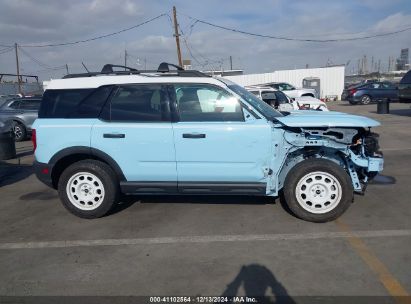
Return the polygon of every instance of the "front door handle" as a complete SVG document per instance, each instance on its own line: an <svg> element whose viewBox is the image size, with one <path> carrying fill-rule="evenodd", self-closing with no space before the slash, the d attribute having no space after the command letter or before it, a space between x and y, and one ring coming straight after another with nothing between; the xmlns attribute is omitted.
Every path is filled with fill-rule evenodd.
<svg viewBox="0 0 411 304"><path fill-rule="evenodd" d="M125 134L113 133L106 133L102 135L104 136L102 137L107 138L125 138Z"/></svg>
<svg viewBox="0 0 411 304"><path fill-rule="evenodd" d="M199 138L206 138L206 134L194 133L185 133L181 136L184 138L198 139Z"/></svg>

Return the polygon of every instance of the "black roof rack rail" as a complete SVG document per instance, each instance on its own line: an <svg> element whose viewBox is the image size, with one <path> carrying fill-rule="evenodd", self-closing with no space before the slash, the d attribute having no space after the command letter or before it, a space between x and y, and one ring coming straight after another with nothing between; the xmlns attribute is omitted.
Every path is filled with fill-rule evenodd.
<svg viewBox="0 0 411 304"><path fill-rule="evenodd" d="M170 72L169 66L176 68L177 71L183 71L184 69L180 66L173 64L165 62L161 62L157 70L157 72L165 73Z"/></svg>
<svg viewBox="0 0 411 304"><path fill-rule="evenodd" d="M121 65L105 64L102 69L101 72L103 74L108 73L106 74L115 73L115 70L114 72L113 67L122 68L126 69L133 72L138 71L137 69Z"/></svg>
<svg viewBox="0 0 411 304"><path fill-rule="evenodd" d="M212 77L197 70L185 70L180 66L165 62L162 62L159 66L157 70L138 70L134 68L129 67L120 65L108 64L104 65L101 72L93 72L74 74L68 74L62 77L63 79L76 78L87 77L91 77L101 75L137 75L146 73L151 74L155 74L155 76L169 76L192 77ZM127 69L123 71L114 71L113 67ZM176 69L174 70L170 70L170 66Z"/></svg>

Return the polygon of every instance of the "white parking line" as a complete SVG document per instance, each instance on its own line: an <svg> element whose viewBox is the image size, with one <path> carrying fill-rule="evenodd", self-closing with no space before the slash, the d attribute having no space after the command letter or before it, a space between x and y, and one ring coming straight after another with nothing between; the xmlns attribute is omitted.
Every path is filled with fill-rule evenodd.
<svg viewBox="0 0 411 304"><path fill-rule="evenodd" d="M192 243L234 242L265 241L276 241L326 239L351 238L354 235L362 238L385 237L392 237L411 236L411 230L380 230L378 231L363 231L341 232L308 233L302 234L272 234L250 235L225 235L203 236L191 236L169 237L122 239L79 240L31 242L7 243L0 243L0 250L23 249L60 248L79 247L108 246L135 245L165 244Z"/></svg>
<svg viewBox="0 0 411 304"><path fill-rule="evenodd" d="M384 148L386 149L380 149L384 152L385 151L398 151L411 150L411 148Z"/></svg>

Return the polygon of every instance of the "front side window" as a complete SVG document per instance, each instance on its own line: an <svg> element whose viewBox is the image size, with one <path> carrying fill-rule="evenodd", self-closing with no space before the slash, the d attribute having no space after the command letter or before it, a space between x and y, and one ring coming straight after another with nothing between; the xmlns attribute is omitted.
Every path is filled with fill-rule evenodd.
<svg viewBox="0 0 411 304"><path fill-rule="evenodd" d="M176 97L177 106L179 111L181 121L244 121L244 117L240 103L236 98L223 89L209 85L183 84L174 86Z"/></svg>
<svg viewBox="0 0 411 304"><path fill-rule="evenodd" d="M9 104L9 108L14 109L18 109L20 108L21 100L16 100L18 101L13 101L13 102Z"/></svg>
<svg viewBox="0 0 411 304"><path fill-rule="evenodd" d="M294 89L296 88L291 85L287 83L281 83L279 86L279 88L281 91L286 90L286 91L291 90L296 90Z"/></svg>
<svg viewBox="0 0 411 304"><path fill-rule="evenodd" d="M129 85L119 88L112 98L110 103L107 104L103 114L104 118L113 121L144 122L160 122L166 120L165 114L162 110L162 105L165 98L165 93L161 85Z"/></svg>
<svg viewBox="0 0 411 304"><path fill-rule="evenodd" d="M20 105L20 109L25 110L38 110L40 108L41 100L23 100Z"/></svg>

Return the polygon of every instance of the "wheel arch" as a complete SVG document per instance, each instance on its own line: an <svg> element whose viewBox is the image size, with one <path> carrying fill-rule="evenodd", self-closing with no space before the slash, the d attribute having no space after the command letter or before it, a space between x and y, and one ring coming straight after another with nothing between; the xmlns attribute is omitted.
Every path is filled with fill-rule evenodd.
<svg viewBox="0 0 411 304"><path fill-rule="evenodd" d="M304 93L300 96L302 97L306 96L315 97L313 93Z"/></svg>
<svg viewBox="0 0 411 304"><path fill-rule="evenodd" d="M316 147L310 147L310 149L302 148L294 151L287 156L278 174L278 190L281 190L283 188L285 180L289 172L298 164L307 159L314 158L328 160L333 162L342 167L345 167L345 163L343 153L337 149L332 148ZM345 172L347 170L344 168Z"/></svg>
<svg viewBox="0 0 411 304"><path fill-rule="evenodd" d="M126 181L124 174L117 162L110 156L104 152L100 150L93 148L82 146L72 147L66 148L60 151L53 155L49 162L51 169L51 176L53 187L57 190L58 181L62 173L67 167L76 162L83 160L89 159L98 160L102 162L108 164L115 173L120 181Z"/></svg>

